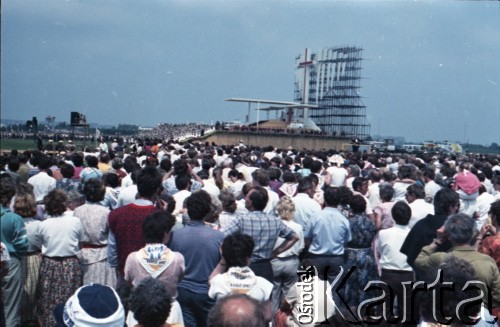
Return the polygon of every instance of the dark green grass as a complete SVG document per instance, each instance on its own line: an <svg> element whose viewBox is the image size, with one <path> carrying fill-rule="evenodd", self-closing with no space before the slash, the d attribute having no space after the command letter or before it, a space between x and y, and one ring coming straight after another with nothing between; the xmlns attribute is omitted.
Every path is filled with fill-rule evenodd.
<svg viewBox="0 0 500 327"><path fill-rule="evenodd" d="M31 138L27 139L14 139L2 138L0 141L0 152L9 152L14 149L21 151L32 150L37 150L37 144ZM77 150L83 150L83 141L76 141L75 143ZM95 146L95 144L91 144L88 140L86 144L88 146ZM47 143L44 141L44 145Z"/></svg>

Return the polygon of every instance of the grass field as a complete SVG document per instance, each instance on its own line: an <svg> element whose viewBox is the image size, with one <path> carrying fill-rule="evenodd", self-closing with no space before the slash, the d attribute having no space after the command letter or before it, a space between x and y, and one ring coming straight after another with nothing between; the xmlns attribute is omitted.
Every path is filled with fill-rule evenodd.
<svg viewBox="0 0 500 327"><path fill-rule="evenodd" d="M36 150L36 143L31 139L6 139L2 138L0 141L0 152L9 152L14 149L22 151L29 150ZM498 154L500 151L493 149L486 148L481 146L473 145L469 145L464 151L471 153L494 154ZM77 150L83 150L84 145L83 141L76 141L75 143ZM85 145L88 146L97 146L97 144L90 144L90 141L87 141Z"/></svg>
<svg viewBox="0 0 500 327"><path fill-rule="evenodd" d="M0 152L8 152L14 149L22 151L29 150L33 150L37 149L36 143L31 139L8 139L2 138L0 141ZM83 150L83 145L84 147L83 141L76 141L75 143L77 150ZM86 144L87 146L91 145L88 140ZM45 144L47 142L44 142L44 146Z"/></svg>

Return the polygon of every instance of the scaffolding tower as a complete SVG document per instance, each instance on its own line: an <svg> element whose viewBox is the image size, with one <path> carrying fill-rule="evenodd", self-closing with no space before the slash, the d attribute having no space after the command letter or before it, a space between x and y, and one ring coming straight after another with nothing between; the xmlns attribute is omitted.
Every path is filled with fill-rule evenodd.
<svg viewBox="0 0 500 327"><path fill-rule="evenodd" d="M342 46L338 47L326 48L317 54L306 49L305 54L296 57L295 85L294 101L319 107L314 109L309 109L309 116L321 130L336 136L350 138L355 137L363 139L370 135L370 126L366 117L366 107L363 103L359 94L361 74L362 49L354 46Z"/></svg>

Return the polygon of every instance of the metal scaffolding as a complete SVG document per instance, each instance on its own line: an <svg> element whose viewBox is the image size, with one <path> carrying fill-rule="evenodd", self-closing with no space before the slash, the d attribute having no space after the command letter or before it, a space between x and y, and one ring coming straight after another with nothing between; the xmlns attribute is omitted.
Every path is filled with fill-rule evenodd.
<svg viewBox="0 0 500 327"><path fill-rule="evenodd" d="M317 109L309 109L309 116L321 130L337 136L365 138L370 135L370 126L366 117L366 107L363 103L359 94L361 74L362 49L352 46L343 46L332 48L326 48L318 53L310 53L307 48L304 55L296 56L295 90L294 101L317 106Z"/></svg>

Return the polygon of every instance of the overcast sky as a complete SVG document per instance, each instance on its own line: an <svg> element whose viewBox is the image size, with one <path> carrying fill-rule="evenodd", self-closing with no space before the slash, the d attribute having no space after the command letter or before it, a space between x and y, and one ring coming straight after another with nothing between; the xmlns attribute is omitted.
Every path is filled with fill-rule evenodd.
<svg viewBox="0 0 500 327"><path fill-rule="evenodd" d="M247 104L226 102L225 98L238 97L293 101L294 59L308 47L314 51L333 46L352 45L363 48L362 94L372 134L404 136L407 141L444 140L485 144L500 143L500 1L249 1L69 0L2 0L1 5L1 112L3 119L30 119L35 115L42 122L48 114L69 123L71 110L86 114L88 122L116 125L120 123L153 126L159 123L203 122L244 119L247 109Z"/></svg>

